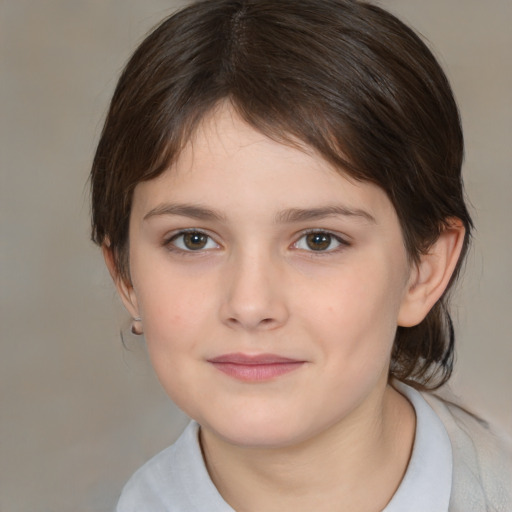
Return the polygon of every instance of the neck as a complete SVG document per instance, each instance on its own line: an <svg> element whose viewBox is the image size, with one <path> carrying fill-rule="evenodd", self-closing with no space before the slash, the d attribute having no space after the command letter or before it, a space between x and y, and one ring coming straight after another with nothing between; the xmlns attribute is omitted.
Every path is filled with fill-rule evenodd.
<svg viewBox="0 0 512 512"><path fill-rule="evenodd" d="M208 470L215 485L226 501L238 512L266 511L295 512L317 510L324 512L347 511L381 511L389 501L398 487L405 473L414 440L415 420L413 408L406 399L390 386L386 386L380 394L354 411L346 418L315 436L292 446L265 448L235 446L221 439L207 429L201 429L201 439Z"/></svg>

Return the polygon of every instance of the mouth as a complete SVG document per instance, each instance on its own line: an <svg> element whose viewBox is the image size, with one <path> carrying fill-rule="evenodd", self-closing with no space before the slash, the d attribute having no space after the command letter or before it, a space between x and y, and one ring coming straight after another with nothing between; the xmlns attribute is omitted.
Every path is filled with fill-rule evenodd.
<svg viewBox="0 0 512 512"><path fill-rule="evenodd" d="M208 360L216 369L236 379L247 382L255 382L272 380L298 369L305 363L305 361L288 358L272 354L262 354L252 355L236 353L219 356Z"/></svg>

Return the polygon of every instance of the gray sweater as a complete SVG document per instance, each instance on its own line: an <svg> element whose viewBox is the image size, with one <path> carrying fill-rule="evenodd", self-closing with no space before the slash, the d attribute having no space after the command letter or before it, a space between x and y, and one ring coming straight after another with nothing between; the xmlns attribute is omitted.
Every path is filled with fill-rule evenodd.
<svg viewBox="0 0 512 512"><path fill-rule="evenodd" d="M423 394L426 400L434 410L443 423L450 438L453 454L453 480L449 512L512 512L512 445L510 440L495 434L487 423L477 418L456 404L442 399L432 394Z"/></svg>

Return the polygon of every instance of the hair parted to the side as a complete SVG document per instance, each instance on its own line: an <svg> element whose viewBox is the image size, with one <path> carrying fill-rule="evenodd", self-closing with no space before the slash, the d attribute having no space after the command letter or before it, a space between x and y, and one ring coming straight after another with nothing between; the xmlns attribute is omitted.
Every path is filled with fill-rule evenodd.
<svg viewBox="0 0 512 512"><path fill-rule="evenodd" d="M228 100L246 122L272 139L289 144L305 143L353 179L375 183L387 193L398 215L410 261L417 263L453 217L461 220L466 230L462 254L450 285L456 280L468 247L472 223L465 203L461 173L463 141L458 110L446 77L429 49L412 30L386 11L369 3L345 0L205 0L190 5L162 22L142 43L128 63L117 85L100 139L91 172L93 241L109 245L121 276L129 281L128 230L133 191L138 183L156 178L175 160L201 120L221 102ZM449 379L453 366L454 334L448 310L447 291L422 322L413 328L397 327L390 374L419 388L435 388Z"/></svg>

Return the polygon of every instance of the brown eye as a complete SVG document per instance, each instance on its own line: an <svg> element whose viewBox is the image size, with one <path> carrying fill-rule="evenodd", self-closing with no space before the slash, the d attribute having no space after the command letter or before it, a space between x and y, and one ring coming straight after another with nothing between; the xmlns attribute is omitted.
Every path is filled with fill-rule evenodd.
<svg viewBox="0 0 512 512"><path fill-rule="evenodd" d="M333 253L342 248L350 245L347 241L340 237L327 231L322 231L311 231L302 236L293 244L293 248L308 252L327 253Z"/></svg>
<svg viewBox="0 0 512 512"><path fill-rule="evenodd" d="M185 252L206 250L219 248L219 245L208 235L200 231L188 231L176 234L168 243L168 245Z"/></svg>
<svg viewBox="0 0 512 512"><path fill-rule="evenodd" d="M314 251L323 251L329 248L332 242L332 236L327 233L311 233L306 236L306 243L308 248Z"/></svg>
<svg viewBox="0 0 512 512"><path fill-rule="evenodd" d="M207 244L209 236L199 232L190 232L192 233L187 233L183 235L183 242L186 248L190 250L199 250L204 248Z"/></svg>

